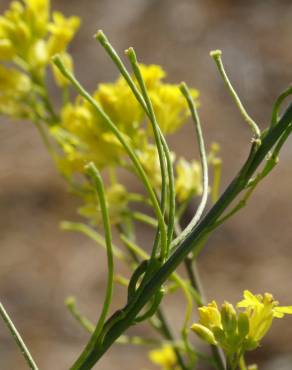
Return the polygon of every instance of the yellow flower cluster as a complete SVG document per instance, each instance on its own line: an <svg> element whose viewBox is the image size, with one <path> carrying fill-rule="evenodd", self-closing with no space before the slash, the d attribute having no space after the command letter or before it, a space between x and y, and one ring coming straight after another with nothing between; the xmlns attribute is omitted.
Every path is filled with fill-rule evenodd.
<svg viewBox="0 0 292 370"><path fill-rule="evenodd" d="M29 78L24 74L15 69L5 67L0 64L0 114L4 114L10 116L15 116L25 118L29 117L30 113L29 104L27 97L29 95L31 88L31 82Z"/></svg>
<svg viewBox="0 0 292 370"><path fill-rule="evenodd" d="M85 164L91 161L100 169L124 166L128 166L126 153L116 138L85 100L79 96L74 104L69 103L62 107L60 124L51 128L51 133L63 149L63 154L59 160L59 168L66 177L71 178L78 173L83 173ZM94 98L135 150L153 186L158 190L161 185L161 178L159 160L157 149L153 143L153 136L146 116L124 79L120 77L113 83L101 83L93 94ZM165 134L174 132L185 123L189 114L187 105L177 85L164 84L163 80L165 73L158 65L140 65L145 84L152 99L155 112L158 118L158 123ZM177 193L179 202L187 199L190 194L197 195L201 193L201 171L200 166L197 162L189 163L181 158L177 165ZM88 197L84 197L86 210L89 206ZM192 90L193 97L199 96L196 90Z"/></svg>
<svg viewBox="0 0 292 370"><path fill-rule="evenodd" d="M84 174L84 166L91 161L101 170L111 168L124 167L133 171L123 147L97 114L89 103L79 96L72 102L64 103L58 115L51 109L45 84L46 69L50 64L50 57L59 52L65 65L69 70L73 70L73 60L67 51L68 45L77 31L80 21L76 16L67 18L55 11L51 16L49 0L20 0L12 2L10 7L0 18L0 113L13 117L29 118L41 124L49 123L49 134L58 147L58 153L55 158L60 171L71 183ZM120 77L113 83L102 83L92 95L102 109L110 118L136 152L146 173L155 189L159 191L161 184L160 164L157 149L155 145L151 125L141 106L137 101L124 78ZM188 106L177 85L163 82L166 75L162 68L156 65L141 65L140 69L160 127L165 135L174 133L185 123L189 113ZM191 196L201 195L201 166L195 161L191 163L182 158L176 162L176 185L177 200L182 203ZM117 182L106 194L112 221L119 220L122 213L127 213L126 190ZM84 201L84 206L79 210L95 224L100 217L95 215L98 206L86 180L81 186L80 194ZM56 83L62 88L69 83L53 64L52 68ZM198 99L198 91L193 89L191 93L194 99ZM171 159L175 162L174 154Z"/></svg>
<svg viewBox="0 0 292 370"><path fill-rule="evenodd" d="M292 306L289 307L279 306L279 302L275 301L272 295L268 293L261 295L255 295L247 290L244 293L244 299L237 304L237 311L232 304L225 302L219 311L215 300L206 306L199 308L199 323L193 324L192 329L199 337L210 344L220 346L224 351L228 359L232 357L235 364L245 351L253 350L259 346L261 340L270 328L274 318L282 318L286 314L292 314Z"/></svg>
<svg viewBox="0 0 292 370"><path fill-rule="evenodd" d="M180 368L177 366L177 361L175 353L172 346L168 345L164 345L164 346L158 349L153 350L149 352L149 357L152 363L153 363L161 367L162 370L177 370Z"/></svg>
<svg viewBox="0 0 292 370"><path fill-rule="evenodd" d="M58 52L62 54L67 62L67 66L73 68L71 58L66 52L68 44L73 37L79 26L79 18L75 17L66 18L60 13L54 11L52 21L50 18L50 4L49 0L24 0L23 2L17 1L13 1L10 7L0 18L0 59L1 73L0 88L3 91L0 96L0 112L15 117L23 116L23 109L21 105L26 104L27 106L31 105L33 100L32 87L38 84L44 77L45 69L50 63L51 56ZM18 78L17 87L23 94L14 96L6 93L6 88L7 84L11 86ZM56 78L56 82L62 86L63 81L57 73ZM3 74L7 77L3 81ZM11 64L8 69L7 63ZM27 88L29 82L31 86Z"/></svg>

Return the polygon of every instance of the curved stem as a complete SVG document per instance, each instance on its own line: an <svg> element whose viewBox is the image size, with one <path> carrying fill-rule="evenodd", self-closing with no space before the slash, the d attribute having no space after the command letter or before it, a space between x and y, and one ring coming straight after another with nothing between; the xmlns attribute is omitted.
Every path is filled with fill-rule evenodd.
<svg viewBox="0 0 292 370"><path fill-rule="evenodd" d="M3 320L10 331L15 341L28 365L30 369L34 370L38 370L38 368L25 344L20 335L9 316L1 302L0 303L0 314Z"/></svg>
<svg viewBox="0 0 292 370"><path fill-rule="evenodd" d="M274 104L272 115L271 123L271 127L273 127L277 124L280 108L283 102L288 96L292 94L292 86L290 86L277 98L275 103Z"/></svg>
<svg viewBox="0 0 292 370"><path fill-rule="evenodd" d="M153 117L150 112L144 98L138 89L118 54L116 52L102 31L97 31L96 38L104 48L110 57L117 67L123 77L128 84L132 92L143 109L150 121L154 118ZM159 126L157 126L160 134L160 139L163 147L166 160L167 164L167 168L169 184L169 196L168 235L168 241L170 242L172 239L174 218L175 212L175 200L174 177L172 163L171 159L170 152L165 139L161 131Z"/></svg>
<svg viewBox="0 0 292 370"><path fill-rule="evenodd" d="M103 111L99 105L95 100L81 85L70 71L66 67L59 56L55 56L53 60L55 64L59 69L62 74L68 79L84 99L90 103L97 113L103 120L109 128L115 135L125 150L134 165L136 170L148 193L156 215L159 224L161 236L161 240L164 245L167 239L166 230L163 214L162 214L158 200L146 174L136 154L129 144L125 137L119 130L111 120L107 114Z"/></svg>
<svg viewBox="0 0 292 370"><path fill-rule="evenodd" d="M250 127L254 134L257 140L260 140L261 134L260 130L258 126L255 121L251 118L247 112L238 96L229 79L224 68L223 63L221 57L222 53L221 50L215 50L210 52L210 55L214 60L222 77L224 82L228 89L233 99L244 119Z"/></svg>
<svg viewBox="0 0 292 370"><path fill-rule="evenodd" d="M102 330L110 305L112 298L113 290L114 272L114 268L112 240L111 230L108 211L107 209L104 188L102 179L98 171L92 162L85 167L87 173L92 180L95 186L100 206L105 234L105 240L107 252L107 262L108 274L106 292L102 310L100 316L93 333L90 339L85 348L73 366L73 368L79 368L79 367L91 352L98 344L99 340L99 336Z"/></svg>
<svg viewBox="0 0 292 370"><path fill-rule="evenodd" d="M167 177L166 170L165 157L163 147L161 142L161 138L159 128L150 98L147 91L144 80L139 67L134 49L130 48L126 52L129 58L135 76L142 92L143 97L147 107L147 111L148 111L151 118L150 120L154 136L159 158L162 185L161 186L161 210L164 215L166 209L167 191ZM164 260L167 254L167 244L163 245L161 243L161 259ZM152 258L155 258L156 256L157 249L159 245L159 238L157 238L152 250Z"/></svg>
<svg viewBox="0 0 292 370"><path fill-rule="evenodd" d="M201 162L203 178L203 192L201 200L196 212L190 223L188 225L177 237L171 244L172 249L176 247L182 240L184 240L196 225L200 219L204 210L206 206L208 195L208 163L202 131L199 117L194 103L188 88L185 83L182 83L180 87L182 93L185 97L189 106L190 111L194 122L198 140L199 150Z"/></svg>

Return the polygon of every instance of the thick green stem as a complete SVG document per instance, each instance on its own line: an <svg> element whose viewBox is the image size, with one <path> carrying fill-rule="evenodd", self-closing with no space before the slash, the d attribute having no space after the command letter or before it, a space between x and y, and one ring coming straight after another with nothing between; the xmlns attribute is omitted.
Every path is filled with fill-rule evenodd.
<svg viewBox="0 0 292 370"><path fill-rule="evenodd" d="M202 220L182 242L166 262L149 280L145 285L131 305L125 307L121 311L117 311L114 317L105 326L105 331L102 343L92 351L78 369L87 370L91 368L103 355L107 350L124 331L131 326L134 320L137 315L145 305L154 295L171 274L191 251L196 252L196 247L200 245L200 241L207 235L214 224L241 191L245 189L249 181L268 153L278 141L289 126L292 121L292 103L290 105L276 126L272 128L262 140L261 144L253 143L249 157L239 172L216 203Z"/></svg>

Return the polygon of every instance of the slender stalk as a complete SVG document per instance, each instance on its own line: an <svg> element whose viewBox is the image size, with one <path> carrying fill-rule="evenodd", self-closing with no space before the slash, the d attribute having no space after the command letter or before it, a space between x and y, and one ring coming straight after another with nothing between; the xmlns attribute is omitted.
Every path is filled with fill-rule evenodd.
<svg viewBox="0 0 292 370"><path fill-rule="evenodd" d="M161 199L160 201L162 213L164 213L166 209L167 191L167 178L165 158L163 147L161 141L160 133L159 128L154 111L152 105L151 101L148 95L144 80L141 73L137 60L136 55L133 48L129 48L126 52L129 58L135 76L141 89L144 100L151 118L150 122L151 122L152 129L154 136L159 158L162 185L161 186ZM165 255L167 251L167 245L161 245L161 249L162 259L165 259ZM156 255L156 251L159 244L159 240L157 237L157 243L153 247L152 253L155 258Z"/></svg>
<svg viewBox="0 0 292 370"><path fill-rule="evenodd" d="M104 188L102 179L95 165L91 161L86 167L86 172L90 177L94 183L96 190L100 206L102 217L105 234L105 238L107 253L107 262L108 274L106 292L102 310L100 316L93 333L88 343L83 351L73 366L73 368L78 368L79 366L89 354L98 344L98 339L103 327L110 305L112 298L113 291L114 273L114 267L111 229L108 211L106 203Z"/></svg>
<svg viewBox="0 0 292 370"><path fill-rule="evenodd" d="M96 38L100 43L108 54L117 67L123 77L128 84L131 90L139 103L148 117L151 122L153 118L150 112L143 96L138 89L136 85L127 70L121 59L104 34L101 30L96 33ZM168 218L169 222L168 227L168 240L172 239L173 230L173 226L175 211L175 198L174 181L174 177L172 163L170 153L165 139L158 125L158 129L160 133L160 139L163 146L165 156L167 164L167 168L169 184L169 213Z"/></svg>
<svg viewBox="0 0 292 370"><path fill-rule="evenodd" d="M213 183L211 193L211 198L213 203L214 203L218 200L219 196L219 191L221 179L222 167L222 163L221 159L217 158L216 158L212 161L213 167Z"/></svg>
<svg viewBox="0 0 292 370"><path fill-rule="evenodd" d="M24 342L9 316L1 302L0 303L0 314L4 322L8 328L12 335L24 358L27 363L27 364L31 370L38 370L38 368Z"/></svg>
<svg viewBox="0 0 292 370"><path fill-rule="evenodd" d="M106 249L106 242L104 238L99 233L94 230L89 226L85 224L76 222L63 221L60 225L61 229L67 231L72 231L82 233L95 242L103 248ZM120 260L126 261L126 255L120 250L121 249L113 244L112 245L113 255Z"/></svg>
<svg viewBox="0 0 292 370"><path fill-rule="evenodd" d="M136 211L132 212L129 213L129 214L133 219L141 222L149 226L156 228L157 226L157 220L154 218L146 214Z"/></svg>
<svg viewBox="0 0 292 370"><path fill-rule="evenodd" d="M247 370L247 367L245 361L244 356L241 356L239 363L239 366L240 370Z"/></svg>
<svg viewBox="0 0 292 370"><path fill-rule="evenodd" d="M168 168L169 192L170 195L169 200L168 231L168 236L166 250L163 250L163 246L161 246L161 259L163 260L168 255L170 244L172 240L174 227L175 203L174 182L171 159L170 153L164 137L159 127L153 107L140 69L137 60L135 52L133 48L129 48L126 52L129 58L133 71L141 90L143 99L144 99L147 109L146 113L148 116L152 125L156 143L159 155L161 171L162 181L161 204L162 211L165 211L166 205L166 191L167 179L164 159L164 155L166 159ZM155 251L151 254L155 257Z"/></svg>
<svg viewBox="0 0 292 370"><path fill-rule="evenodd" d="M201 200L199 205L196 211L194 216L186 228L179 234L171 244L171 247L174 248L183 240L184 240L191 231L196 225L200 219L204 210L206 206L208 195L208 165L207 158L203 136L199 117L194 103L188 88L185 83L182 83L180 87L182 93L186 99L194 122L197 136L198 140L199 150L201 162L203 178L203 192Z"/></svg>
<svg viewBox="0 0 292 370"><path fill-rule="evenodd" d="M76 306L76 301L75 297L68 297L65 302L65 304L68 310L78 323L88 332L92 334L94 333L95 327L93 323L86 317L80 313Z"/></svg>
<svg viewBox="0 0 292 370"><path fill-rule="evenodd" d="M210 52L210 55L214 60L222 77L224 82L228 89L233 99L244 119L250 127L254 134L257 140L258 139L259 140L261 136L261 133L259 128L255 121L251 118L247 112L238 96L229 79L224 68L223 63L221 57L222 53L221 50L215 50Z"/></svg>
<svg viewBox="0 0 292 370"><path fill-rule="evenodd" d="M161 236L161 240L162 244L166 244L167 239L166 228L163 215L161 211L160 206L154 191L144 170L141 164L139 159L134 151L131 147L123 134L119 130L111 120L107 114L103 111L99 105L94 99L81 85L74 76L66 67L59 56L55 56L53 60L55 64L63 75L63 76L67 78L84 99L90 103L97 113L103 120L109 128L115 135L125 150L132 162L137 172L147 191L156 215L160 229Z"/></svg>
<svg viewBox="0 0 292 370"><path fill-rule="evenodd" d="M283 102L286 98L292 94L292 86L290 86L277 98L273 108L271 123L271 127L274 127L277 123L279 115L280 108Z"/></svg>

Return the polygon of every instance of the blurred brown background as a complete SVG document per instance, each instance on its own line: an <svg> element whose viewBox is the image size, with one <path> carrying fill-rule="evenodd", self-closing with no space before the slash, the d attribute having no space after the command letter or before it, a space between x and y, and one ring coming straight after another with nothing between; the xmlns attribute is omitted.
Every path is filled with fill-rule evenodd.
<svg viewBox="0 0 292 370"><path fill-rule="evenodd" d="M251 135L230 99L209 55L209 50L221 48L226 67L232 80L249 112L264 128L270 121L271 105L276 97L291 81L292 0L225 1L221 0L95 0L54 0L54 9L62 10L67 15L78 14L84 21L71 50L75 58L77 76L90 89L94 89L98 82L114 80L118 73L102 50L91 37L101 27L120 53L129 46L134 46L142 62L160 64L167 70L169 82L184 80L201 91L201 105L200 112L207 143L214 141L221 143L224 166L222 187L229 182L247 154ZM0 178L0 241L0 297L23 336L42 370L67 370L85 344L87 336L70 317L63 304L65 296L76 295L80 309L94 320L103 294L105 274L105 255L83 237L59 231L58 224L61 219L75 220L76 200L66 192L66 185L58 176L34 127L26 122L11 122L1 117ZM292 236L291 231L292 137L282 151L280 164L257 190L248 206L232 220L219 229L211 239L200 258L200 269L208 297L212 299L237 301L240 297L242 290L247 288L255 292L271 292L284 304L292 304ZM276 323L255 356L262 370L292 370L292 316ZM106 370L122 369L129 370L152 369L144 350L115 345L95 368ZM0 321L0 370L26 369L24 361L4 325ZM187 125L177 136L169 138L172 148L189 159L197 155L191 125ZM182 312L183 300L175 300L168 311L175 319ZM124 301L124 290L117 292L115 305L122 305ZM1 0L0 7L1 13L7 6L9 1ZM136 327L133 332L151 331L143 327ZM173 326L178 326L177 320L172 318Z"/></svg>

